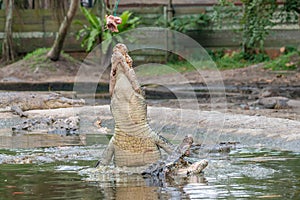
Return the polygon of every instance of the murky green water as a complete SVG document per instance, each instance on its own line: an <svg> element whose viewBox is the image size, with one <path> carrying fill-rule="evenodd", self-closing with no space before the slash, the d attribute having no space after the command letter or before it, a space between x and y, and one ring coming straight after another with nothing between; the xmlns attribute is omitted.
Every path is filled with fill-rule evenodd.
<svg viewBox="0 0 300 200"><path fill-rule="evenodd" d="M47 148L20 150L0 150L0 199L6 200L19 199L128 199L243 199L254 199L258 198L267 199L300 199L300 154L298 153L276 151L265 149L259 149L244 147L238 148L230 153L221 155L215 154L208 157L209 165L205 172L204 177L193 177L187 180L177 179L173 182L158 186L150 182L143 179L138 175L99 175L95 180L90 172L98 157L97 152L104 147L92 145L83 147L67 147ZM7 164L14 163L28 163L26 164Z"/></svg>

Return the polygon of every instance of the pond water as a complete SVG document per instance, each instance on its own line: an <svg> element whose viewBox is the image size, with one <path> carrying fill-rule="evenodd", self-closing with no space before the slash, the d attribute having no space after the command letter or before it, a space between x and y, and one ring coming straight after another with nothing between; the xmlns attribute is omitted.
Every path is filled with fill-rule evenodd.
<svg viewBox="0 0 300 200"><path fill-rule="evenodd" d="M261 149L242 146L233 150L228 154L212 154L205 158L209 160L209 165L206 169L204 175L187 179L176 179L172 182L168 182L163 184L154 184L146 180L135 174L94 174L94 166L101 150L105 145L93 145L77 147L61 147L45 148L0 150L0 199L10 200L15 199L125 199L244 199L254 199L258 198L265 199L300 199L300 153L278 151L260 148Z"/></svg>

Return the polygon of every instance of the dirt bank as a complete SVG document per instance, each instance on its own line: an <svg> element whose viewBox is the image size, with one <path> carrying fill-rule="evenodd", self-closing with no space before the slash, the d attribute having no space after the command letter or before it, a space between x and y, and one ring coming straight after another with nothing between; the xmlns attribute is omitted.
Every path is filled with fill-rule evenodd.
<svg viewBox="0 0 300 200"><path fill-rule="evenodd" d="M251 115L260 115L299 120L300 106L298 102L300 98L300 71L275 71L264 69L263 64L259 64L240 69L224 70L219 71L209 70L204 70L192 72L170 74L155 76L137 76L142 84L157 84L162 85L181 84L185 82L198 85L204 85L216 83L220 84L224 84L225 88L235 86L239 89L234 92L226 90L226 101L221 103L227 103L228 112L233 113ZM42 68L36 64L41 61L36 58L32 60L22 60L2 68L0 68L0 84L16 83L21 82L27 82L39 84L39 82L48 83L55 83L60 82L69 84L74 82L77 72L80 67L80 63L63 57L59 62L45 62ZM241 107L242 105L247 104L256 100L265 88L271 88L274 92L273 96L284 96L294 100L289 102L293 105L288 109L276 110L248 110ZM168 100L170 101L150 102L150 105L170 107L176 107L176 100ZM203 101L204 98L199 97L199 105L202 110L211 110L210 102ZM108 83L109 79L108 73L101 77L101 81ZM243 91L239 88L246 87L251 89ZM87 74L87 76L97 76L94 74ZM296 92L292 89L298 88ZM8 87L5 84L2 88ZM288 91L290 87L292 91ZM19 85L14 88L19 88ZM189 103L187 99L186 104ZM66 87L70 89L71 87Z"/></svg>
<svg viewBox="0 0 300 200"><path fill-rule="evenodd" d="M272 117L260 116L251 116L242 114L224 113L217 111L205 111L185 109L179 109L163 107L148 107L148 116L151 125L154 129L170 139L178 139L187 134L193 134L197 142L212 143L217 143L221 141L236 141L248 146L262 147L300 152L300 136L299 132L300 128L300 121ZM94 134L98 135L109 134L113 134L113 120L108 105L103 106L87 106L75 108L65 108L49 110L37 110L27 111L30 117L53 116L71 116L75 115L80 117L81 134ZM97 120L102 122L100 124L95 123Z"/></svg>

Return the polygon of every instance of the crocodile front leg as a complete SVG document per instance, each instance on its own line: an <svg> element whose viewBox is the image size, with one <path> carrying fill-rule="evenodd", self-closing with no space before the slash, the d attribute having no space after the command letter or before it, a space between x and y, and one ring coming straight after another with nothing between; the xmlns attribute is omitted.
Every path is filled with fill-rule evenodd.
<svg viewBox="0 0 300 200"><path fill-rule="evenodd" d="M167 139L153 131L152 130L149 136L152 138L154 138L154 141L157 146L163 149L166 153L171 154L173 153L174 149L173 143L172 145Z"/></svg>
<svg viewBox="0 0 300 200"><path fill-rule="evenodd" d="M97 167L101 165L108 165L111 161L113 157L114 153L114 146L113 142L114 140L114 136L113 136L110 141L107 147L104 151L103 154L104 156L97 162L95 167Z"/></svg>
<svg viewBox="0 0 300 200"><path fill-rule="evenodd" d="M12 112L20 116L21 117L28 117L28 114L24 113L22 109L18 106L12 106L11 109Z"/></svg>

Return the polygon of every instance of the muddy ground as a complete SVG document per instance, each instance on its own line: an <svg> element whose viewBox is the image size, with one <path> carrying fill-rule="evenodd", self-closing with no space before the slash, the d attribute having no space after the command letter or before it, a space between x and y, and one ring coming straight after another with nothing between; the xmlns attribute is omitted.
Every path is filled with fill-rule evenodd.
<svg viewBox="0 0 300 200"><path fill-rule="evenodd" d="M288 71L274 71L264 68L263 64L257 64L246 68L216 71L214 70L204 70L192 72L170 74L155 76L138 76L139 81L146 86L146 92L160 89L156 87L153 88L153 84L164 86L170 89L177 88L173 86L182 85L188 83L196 87L201 86L210 85L218 87L221 86L225 88L225 93L220 95L226 95L226 99L222 98L218 101L217 97L213 100L217 101L213 103L207 95L211 95L210 91L203 91L198 97L200 110L217 110L223 112L251 115L259 115L297 120L300 118L300 70ZM22 60L5 67L0 68L0 84L20 83L45 83L49 82L52 83L59 82L71 84L75 81L80 64L79 62L71 62L66 59L50 64L48 67L39 67L31 61ZM281 96L289 98L289 108L281 109L249 109L247 105L252 103L263 96ZM176 99L167 99L159 100L161 97L154 97L155 100L149 100L149 105L177 108L184 104L184 108L190 108L189 104L193 104L188 98ZM101 76L100 81L106 83L109 81L109 75L106 73ZM87 77L97 76L97 74L86 74ZM100 100L101 104L110 102ZM147 95L148 98L153 98L153 95ZM166 95L163 90L162 96ZM99 95L103 97L108 95Z"/></svg>

